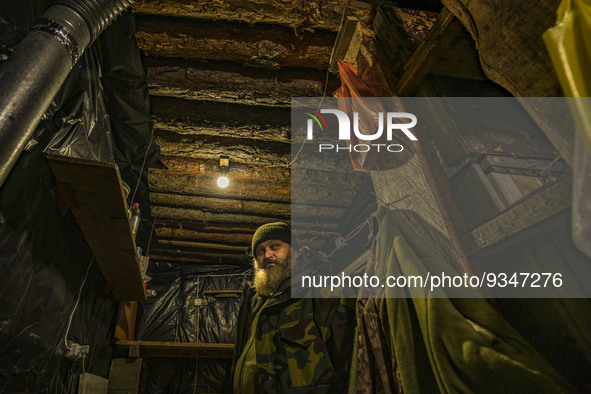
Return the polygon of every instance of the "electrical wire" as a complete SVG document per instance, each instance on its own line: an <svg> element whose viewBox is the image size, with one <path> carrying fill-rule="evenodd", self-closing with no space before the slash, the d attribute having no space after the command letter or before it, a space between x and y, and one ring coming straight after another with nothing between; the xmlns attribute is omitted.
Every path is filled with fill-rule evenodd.
<svg viewBox="0 0 591 394"><path fill-rule="evenodd" d="M152 132L150 142L146 150L141 168L139 173L138 180L131 199L131 203L135 202L134 201L135 196L138 189L141 178L142 173L145 166L146 161L148 153L154 139L154 131L152 128Z"/></svg>
<svg viewBox="0 0 591 394"><path fill-rule="evenodd" d="M94 256L93 256L89 264L79 290L76 302L72 311L69 318L67 327L64 338L64 343L67 350L71 350L71 347L67 344L67 339L71 325L73 316L78 306L82 290L86 281L88 274L93 262L94 262Z"/></svg>
<svg viewBox="0 0 591 394"><path fill-rule="evenodd" d="M346 241L356 236L363 228L368 222L370 222L371 217L368 217L360 224L354 229L346 236L343 239L343 241ZM331 253L327 255L321 252L317 252L321 255L326 258L328 258L332 256L336 251L341 249L345 244L344 244L340 247L336 247ZM342 236L338 234L336 234L340 237Z"/></svg>
<svg viewBox="0 0 591 394"><path fill-rule="evenodd" d="M154 231L155 223L158 218L157 217L153 219L152 229L151 227L150 235L147 247L147 254L149 257L150 251L150 247L152 236Z"/></svg>

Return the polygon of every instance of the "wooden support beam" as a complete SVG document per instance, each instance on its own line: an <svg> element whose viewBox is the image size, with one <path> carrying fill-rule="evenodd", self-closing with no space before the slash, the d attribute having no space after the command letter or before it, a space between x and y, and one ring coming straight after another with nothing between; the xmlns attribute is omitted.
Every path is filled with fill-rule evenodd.
<svg viewBox="0 0 591 394"><path fill-rule="evenodd" d="M151 96L150 102L151 112L158 125L164 125L163 129L169 129L174 130L170 125L180 123L176 127L176 131L183 134L196 134L230 136L278 142L290 142L290 109L273 107L223 103L219 102L187 100L170 97Z"/></svg>
<svg viewBox="0 0 591 394"><path fill-rule="evenodd" d="M191 343L171 342L137 341L124 340L116 342L116 347L125 349L134 346L138 346L142 358L155 357L169 357L180 358L184 357L219 358L231 358L233 355L234 344L204 343Z"/></svg>
<svg viewBox="0 0 591 394"><path fill-rule="evenodd" d="M537 177L558 176L570 173L570 169L563 160L557 160L525 158L502 156L495 156L489 155L484 158L481 163L482 169L486 172L493 171L503 173L531 176Z"/></svg>
<svg viewBox="0 0 591 394"><path fill-rule="evenodd" d="M411 96L429 72L432 65L436 62L439 55L452 40L465 29L462 25L447 8L443 8L433 26L429 31L423 41L413 53L408 62L404 65L403 72L395 88L396 94L401 97Z"/></svg>
<svg viewBox="0 0 591 394"><path fill-rule="evenodd" d="M282 68L278 70L269 70L241 66L235 63L216 61L203 62L191 60L145 57L142 62L147 69L147 78L150 94L158 96L168 96L201 101L216 101L237 104L279 106L286 107L290 106L291 97L318 97L323 94L326 76L324 71L298 68ZM334 91L338 86L338 81L336 77L330 77L327 91Z"/></svg>
<svg viewBox="0 0 591 394"><path fill-rule="evenodd" d="M202 242L217 243L238 244L246 246L251 243L252 235L256 228L254 225L248 233L238 233L231 228L228 229L223 232L208 232L168 226L166 227L159 227L157 223L155 229L157 236L161 239L190 240L197 240Z"/></svg>
<svg viewBox="0 0 591 394"><path fill-rule="evenodd" d="M542 221L570 207L572 190L572 178L568 177L551 186L540 191L531 194L519 202L512 208L470 232L463 237L462 242L468 254L473 254L487 248L491 247L508 238L513 236Z"/></svg>
<svg viewBox="0 0 591 394"><path fill-rule="evenodd" d="M205 255L198 253L183 253L179 250L170 250L154 248L150 253L152 260L176 263L184 263L208 265L231 265L242 266L249 265L251 262L247 260L245 255L235 255L213 254Z"/></svg>
<svg viewBox="0 0 591 394"><path fill-rule="evenodd" d="M338 221L345 214L345 209L326 206L319 206L299 204L291 207L283 212L277 211L257 212L243 211L243 213L233 213L227 210L216 211L201 209L195 209L184 207L173 207L157 205L152 207L152 213L158 217L164 219L177 219L208 222L243 223L254 225L258 225L277 220L288 221L293 216L299 219L309 217L314 217Z"/></svg>
<svg viewBox="0 0 591 394"><path fill-rule="evenodd" d="M263 201L240 200L234 199L225 199L212 197L190 196L166 193L158 193L154 192L150 194L150 201L153 206L168 207L179 207L202 210L206 212L227 213L238 213L260 215L284 216L289 218L291 211L291 206L288 202L278 203Z"/></svg>
<svg viewBox="0 0 591 394"><path fill-rule="evenodd" d="M208 159L188 158L176 156L163 155L162 160L164 164L168 169L169 174L181 173L197 175L205 175L216 176L218 172L219 159ZM280 167L253 165L237 164L237 170L232 172L232 179L237 180L260 181L278 183L288 183L290 176L290 167ZM230 165L233 169L235 164L231 158Z"/></svg>
<svg viewBox="0 0 591 394"><path fill-rule="evenodd" d="M197 158L213 160L218 160L221 155L229 156L233 162L269 165L287 166L290 161L290 146L282 143L265 142L256 140L243 140L235 138L225 137L186 135L181 135L173 132L161 130L155 130L155 140L160 147L163 154L193 158Z"/></svg>
<svg viewBox="0 0 591 394"><path fill-rule="evenodd" d="M136 323L138 306L138 302L134 301L121 301L119 304L119 308L114 335L116 341L133 341L135 338Z"/></svg>
<svg viewBox="0 0 591 394"><path fill-rule="evenodd" d="M278 216L261 216L250 214L238 214L224 213L208 212L201 210L182 208L177 208L157 206L152 206L152 214L159 218L166 219L177 219L215 223L225 223L232 224L243 223L251 225L261 225L269 222L288 219L290 215Z"/></svg>
<svg viewBox="0 0 591 394"><path fill-rule="evenodd" d="M225 188L219 188L216 183L217 176L193 174L187 173L177 173L165 170L155 169L150 169L148 181L150 190L154 192L167 193L171 193L217 197L228 197L236 199L244 199L266 201L291 202L291 192L289 182L289 178L283 183L250 181L238 179L231 179L231 184Z"/></svg>
<svg viewBox="0 0 591 394"><path fill-rule="evenodd" d="M144 0L133 5L133 10L136 15L157 15L173 17L182 15L188 18L222 21L239 22L251 24L259 23L280 25L299 30L323 29L337 32L340 25L341 16L345 2L341 0L318 1L314 0L303 3L291 0L286 0L279 2L271 0L249 0L245 1L229 0L217 0L214 6L210 1L200 0L189 1L177 0ZM347 13L355 16L364 20L370 17L371 7L370 3L353 0L348 3Z"/></svg>
<svg viewBox="0 0 591 394"><path fill-rule="evenodd" d="M210 249L214 249L221 250L225 252L235 252L240 254L244 253L245 247L243 246L235 246L223 244L210 243L202 242L198 242L182 240L175 240L159 239L159 244L163 245L178 246L190 248Z"/></svg>
<svg viewBox="0 0 591 394"><path fill-rule="evenodd" d="M137 16L136 21L136 36L140 50L146 55L150 56L233 61L244 65L277 70L281 67L297 67L327 69L335 34L327 31L303 32L297 36L292 29L269 25L253 26L206 21L202 20L198 23L188 20L175 20L153 17Z"/></svg>

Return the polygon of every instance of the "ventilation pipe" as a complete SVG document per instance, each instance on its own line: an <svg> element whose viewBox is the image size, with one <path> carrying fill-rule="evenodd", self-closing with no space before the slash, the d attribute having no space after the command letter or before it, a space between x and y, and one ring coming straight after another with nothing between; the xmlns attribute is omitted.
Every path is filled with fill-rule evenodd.
<svg viewBox="0 0 591 394"><path fill-rule="evenodd" d="M48 9L21 42L13 48L13 51L6 60L0 63L0 189L48 107L74 65L84 51L116 17L136 0L58 0Z"/></svg>

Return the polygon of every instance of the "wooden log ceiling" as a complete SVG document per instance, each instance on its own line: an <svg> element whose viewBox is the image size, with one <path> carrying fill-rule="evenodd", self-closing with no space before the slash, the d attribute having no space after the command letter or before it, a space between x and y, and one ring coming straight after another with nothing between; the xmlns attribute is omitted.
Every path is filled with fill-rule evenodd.
<svg viewBox="0 0 591 394"><path fill-rule="evenodd" d="M366 174L352 172L349 161L336 156L324 161L311 159L307 171L291 172L291 165L290 97L320 97L326 91L329 96L339 85L338 77L326 72L341 20L345 0L312 1L226 0L211 2L200 0L145 0L134 6L137 39L148 78L155 139L161 149L166 170L152 169L149 173L150 200L159 243L149 247L152 260L216 264L248 264L244 252L257 226L270 221L290 221L292 213L298 215L297 236L319 242L321 233L333 231ZM230 156L230 186L224 189L217 187L218 160L221 155ZM371 4L352 0L347 7L347 14L369 24ZM291 207L292 183L306 178L306 186L292 192L306 203ZM301 154L304 158L310 148L305 146Z"/></svg>

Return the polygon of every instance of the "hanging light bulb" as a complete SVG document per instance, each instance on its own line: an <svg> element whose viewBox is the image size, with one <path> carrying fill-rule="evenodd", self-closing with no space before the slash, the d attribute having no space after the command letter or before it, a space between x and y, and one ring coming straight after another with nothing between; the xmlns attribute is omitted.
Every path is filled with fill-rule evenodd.
<svg viewBox="0 0 591 394"><path fill-rule="evenodd" d="M220 188L224 188L228 186L229 184L229 180L228 176L229 172L229 157L227 156L220 156L219 163L219 175L217 181L217 183Z"/></svg>

